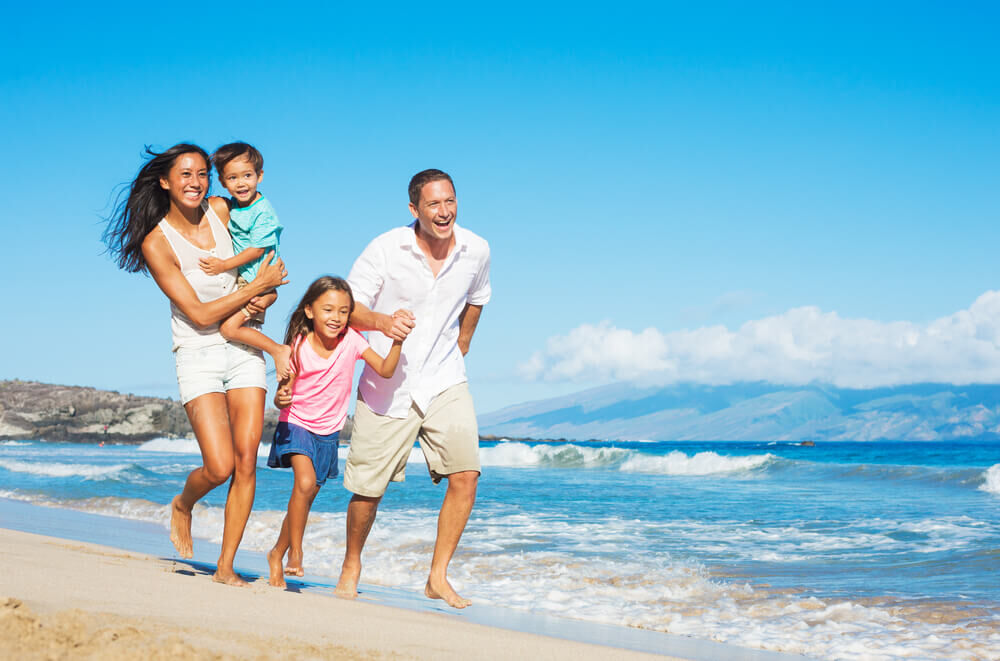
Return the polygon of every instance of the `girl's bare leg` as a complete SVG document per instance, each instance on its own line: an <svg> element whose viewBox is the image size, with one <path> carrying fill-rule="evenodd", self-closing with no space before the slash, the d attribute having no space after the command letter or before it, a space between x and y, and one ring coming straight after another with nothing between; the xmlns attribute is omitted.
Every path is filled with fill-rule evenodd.
<svg viewBox="0 0 1000 661"><path fill-rule="evenodd" d="M295 477L295 482L292 495L289 502L288 514L289 542L288 562L284 571L286 575L303 576L303 538L309 512L312 504L319 490L316 480L314 465L309 457L304 455L292 455L291 461Z"/></svg>
<svg viewBox="0 0 1000 661"><path fill-rule="evenodd" d="M211 393L195 398L184 406L200 447L203 465L189 474L182 492L173 499L171 510L171 540L182 558L193 558L193 546L191 532L191 514L194 504L210 491L231 477L234 467L233 446L225 395L221 393Z"/></svg>
<svg viewBox="0 0 1000 661"><path fill-rule="evenodd" d="M243 586L247 583L234 572L233 565L235 554L240 542L253 505L255 493L257 452L263 428L263 415L266 390L252 387L231 390L225 393L232 435L232 445L234 457L234 468L226 504L222 546L214 580L231 585Z"/></svg>
<svg viewBox="0 0 1000 661"><path fill-rule="evenodd" d="M289 541L288 524L288 516L287 513L283 520L279 536L274 546L266 555L269 567L269 584L275 587L286 587L282 563L284 556L290 545Z"/></svg>
<svg viewBox="0 0 1000 661"><path fill-rule="evenodd" d="M320 488L316 483L315 470L311 459L307 455L295 454L290 457L294 475L293 489L288 504L288 509L276 544L267 554L269 565L270 578L269 583L276 587L285 587L284 575L304 576L302 567L303 551L302 544L305 528L311 506ZM287 551L288 555L288 566L282 570L281 561Z"/></svg>

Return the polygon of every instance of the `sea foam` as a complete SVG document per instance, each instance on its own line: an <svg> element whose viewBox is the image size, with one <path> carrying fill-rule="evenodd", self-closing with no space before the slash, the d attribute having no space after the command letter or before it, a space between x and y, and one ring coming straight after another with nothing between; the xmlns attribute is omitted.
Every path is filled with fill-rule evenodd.
<svg viewBox="0 0 1000 661"><path fill-rule="evenodd" d="M89 480L116 479L120 477L127 471L139 469L137 465L131 464L99 465L87 464L47 462L43 463L12 460L0 460L0 468L13 472L26 473L40 476L61 478L72 477L82 477Z"/></svg>
<svg viewBox="0 0 1000 661"><path fill-rule="evenodd" d="M620 470L624 472L649 473L684 476L699 476L752 471L765 466L776 458L773 454L742 456L726 456L711 452L702 452L689 456L679 451L673 451L663 457L645 454L632 456L622 463Z"/></svg>
<svg viewBox="0 0 1000 661"><path fill-rule="evenodd" d="M981 490L1000 495L1000 464L995 464L988 469L983 475L984 479L984 483L978 488Z"/></svg>

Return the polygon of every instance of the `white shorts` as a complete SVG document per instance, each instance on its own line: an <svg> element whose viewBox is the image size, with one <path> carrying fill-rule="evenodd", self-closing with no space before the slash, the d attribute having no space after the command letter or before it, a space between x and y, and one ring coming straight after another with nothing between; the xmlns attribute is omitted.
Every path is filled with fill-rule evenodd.
<svg viewBox="0 0 1000 661"><path fill-rule="evenodd" d="M241 344L232 344L227 342L200 348L190 348L180 347L175 352L176 371L181 402L185 404L200 396L210 393L223 393L234 389L254 387L266 390L265 362L261 351Z"/></svg>

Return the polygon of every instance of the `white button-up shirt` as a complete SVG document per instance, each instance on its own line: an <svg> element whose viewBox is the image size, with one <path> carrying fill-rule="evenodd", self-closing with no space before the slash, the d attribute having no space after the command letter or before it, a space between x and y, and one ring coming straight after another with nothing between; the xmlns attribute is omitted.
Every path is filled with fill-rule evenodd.
<svg viewBox="0 0 1000 661"><path fill-rule="evenodd" d="M414 403L423 413L435 397L449 387L466 381L464 358L458 346L459 318L466 304L485 305L492 295L489 277L490 253L487 241L462 227L454 226L455 246L435 278L426 257L417 244L414 224L391 230L375 238L365 249L353 265L348 280L356 300L376 312L390 314L400 309L411 310L415 317L415 327L403 343L401 359L392 378L385 380L366 365L359 384L359 396L375 413L395 418L405 418ZM370 332L369 339L370 346L383 357L388 353L393 340L377 332Z"/></svg>

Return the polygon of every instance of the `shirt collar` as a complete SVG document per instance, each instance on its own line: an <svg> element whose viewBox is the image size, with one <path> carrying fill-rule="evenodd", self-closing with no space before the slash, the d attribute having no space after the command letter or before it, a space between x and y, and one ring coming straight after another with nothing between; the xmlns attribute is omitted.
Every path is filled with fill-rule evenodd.
<svg viewBox="0 0 1000 661"><path fill-rule="evenodd" d="M416 240L416 233L415 229L418 221L414 220L407 227L409 231L405 234L400 243L400 248L408 248L412 251L417 253L421 252ZM464 229L459 226L456 222L453 228L456 243L455 247L456 251L462 250L463 252L468 246L468 238Z"/></svg>

